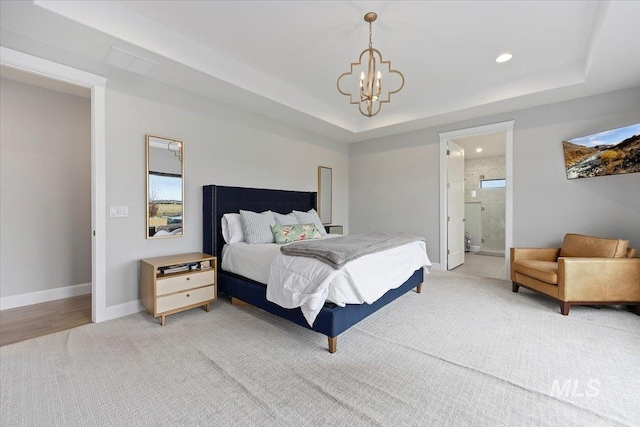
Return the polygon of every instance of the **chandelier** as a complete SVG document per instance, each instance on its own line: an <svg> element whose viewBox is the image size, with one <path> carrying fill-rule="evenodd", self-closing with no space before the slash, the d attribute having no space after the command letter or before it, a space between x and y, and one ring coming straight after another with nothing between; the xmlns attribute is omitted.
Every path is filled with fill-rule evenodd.
<svg viewBox="0 0 640 427"><path fill-rule="evenodd" d="M359 108L360 113L368 117L372 117L379 113L382 103L390 103L390 95L398 92L404 87L404 76L400 71L392 70L390 61L383 61L381 53L376 49L372 47L372 24L377 18L376 12L369 12L363 16L365 21L369 23L369 47L361 52L358 62L351 63L350 71L340 75L337 81L337 89L342 94L350 97L350 104L357 104ZM392 74L397 74L400 79L400 86L395 90L389 90L383 91L382 77L383 77L381 70L384 70L387 77ZM357 89L356 83L352 76L360 69L359 82L359 89ZM351 86L350 90L341 90L341 79L345 85ZM360 96L354 99L354 93L357 90Z"/></svg>

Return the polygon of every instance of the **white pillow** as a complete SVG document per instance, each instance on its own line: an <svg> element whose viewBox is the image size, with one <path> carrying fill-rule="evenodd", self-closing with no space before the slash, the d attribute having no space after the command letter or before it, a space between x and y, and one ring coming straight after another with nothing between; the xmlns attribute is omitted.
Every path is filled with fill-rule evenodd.
<svg viewBox="0 0 640 427"><path fill-rule="evenodd" d="M241 215L234 213L230 213L228 214L224 214L222 220L222 231L223 237L226 243L231 244L231 243L244 242L245 240L243 231Z"/></svg>
<svg viewBox="0 0 640 427"><path fill-rule="evenodd" d="M312 209L306 212L298 211L294 210L293 213L297 219L300 224L308 224L313 223L319 231L322 236L326 235L327 233L315 209Z"/></svg>
<svg viewBox="0 0 640 427"><path fill-rule="evenodd" d="M275 243L275 239L270 227L277 224L271 211L266 211L262 213L258 213L250 211L240 210L240 214L242 218L242 226L246 242L250 244L256 244Z"/></svg>
<svg viewBox="0 0 640 427"><path fill-rule="evenodd" d="M293 212L285 215L274 212L272 212L273 215L275 219L277 225L294 225L299 224L299 223L296 217L293 213Z"/></svg>

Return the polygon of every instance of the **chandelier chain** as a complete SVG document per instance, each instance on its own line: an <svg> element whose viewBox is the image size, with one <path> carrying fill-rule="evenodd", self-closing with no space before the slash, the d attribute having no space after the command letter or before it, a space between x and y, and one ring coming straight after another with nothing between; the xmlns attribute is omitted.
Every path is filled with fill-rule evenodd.
<svg viewBox="0 0 640 427"><path fill-rule="evenodd" d="M369 22L369 48L372 48L372 24L373 23Z"/></svg>

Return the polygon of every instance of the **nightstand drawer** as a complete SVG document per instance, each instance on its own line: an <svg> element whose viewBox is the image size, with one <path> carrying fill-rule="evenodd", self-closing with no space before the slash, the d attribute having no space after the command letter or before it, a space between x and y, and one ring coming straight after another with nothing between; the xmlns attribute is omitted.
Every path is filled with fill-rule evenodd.
<svg viewBox="0 0 640 427"><path fill-rule="evenodd" d="M209 286L201 288L157 298L157 313L161 313L177 309L194 304L215 299L215 286Z"/></svg>
<svg viewBox="0 0 640 427"><path fill-rule="evenodd" d="M156 285L156 294L158 296L182 291L207 285L214 283L215 277L213 269L211 270L193 273L158 279Z"/></svg>

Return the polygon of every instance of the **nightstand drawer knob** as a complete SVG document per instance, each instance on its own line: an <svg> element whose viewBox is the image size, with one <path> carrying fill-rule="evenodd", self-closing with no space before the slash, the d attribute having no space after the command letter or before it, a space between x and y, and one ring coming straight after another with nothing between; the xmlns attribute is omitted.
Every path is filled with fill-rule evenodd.
<svg viewBox="0 0 640 427"><path fill-rule="evenodd" d="M190 297L190 294L186 294L186 297Z"/></svg>
<svg viewBox="0 0 640 427"><path fill-rule="evenodd" d="M190 277L187 277L186 280L190 280Z"/></svg>

